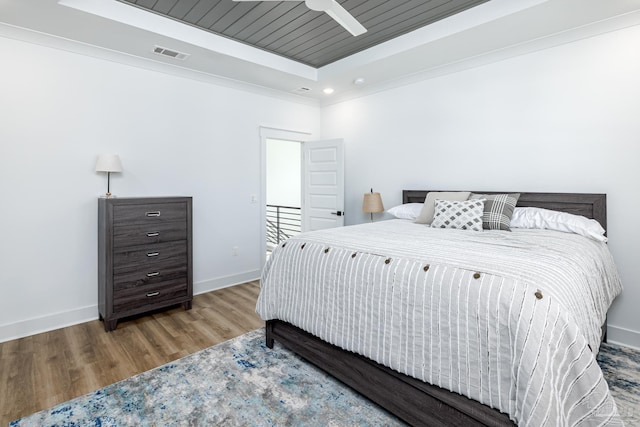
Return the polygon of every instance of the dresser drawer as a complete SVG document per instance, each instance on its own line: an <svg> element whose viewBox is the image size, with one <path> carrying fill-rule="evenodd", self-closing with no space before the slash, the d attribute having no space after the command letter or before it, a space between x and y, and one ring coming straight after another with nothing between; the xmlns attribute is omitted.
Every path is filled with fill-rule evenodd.
<svg viewBox="0 0 640 427"><path fill-rule="evenodd" d="M114 293L123 289L126 289L164 282L171 282L177 284L186 283L187 279L187 269L186 258L179 258L172 262L149 266L145 269L140 268L132 269L114 275L113 282Z"/></svg>
<svg viewBox="0 0 640 427"><path fill-rule="evenodd" d="M133 309L138 309L148 305L152 305L174 299L186 297L188 294L188 288L186 282L177 285L170 282L163 282L161 283L148 285L114 292L113 301L113 312L122 312Z"/></svg>
<svg viewBox="0 0 640 427"><path fill-rule="evenodd" d="M125 273L130 270L154 268L178 260L182 260L186 265L187 249L187 241L179 241L175 242L171 242L137 246L121 248L113 251L113 269L114 275Z"/></svg>
<svg viewBox="0 0 640 427"><path fill-rule="evenodd" d="M114 226L123 225L146 224L156 224L164 222L179 221L186 221L186 203L177 202L175 203L157 203L137 204L115 205L113 208L113 222Z"/></svg>
<svg viewBox="0 0 640 427"><path fill-rule="evenodd" d="M114 226L113 241L114 248L118 248L130 246L143 245L153 243L158 243L182 240L186 240L187 236L187 225L185 221L179 221L175 222L163 222L152 224L146 224L122 226Z"/></svg>

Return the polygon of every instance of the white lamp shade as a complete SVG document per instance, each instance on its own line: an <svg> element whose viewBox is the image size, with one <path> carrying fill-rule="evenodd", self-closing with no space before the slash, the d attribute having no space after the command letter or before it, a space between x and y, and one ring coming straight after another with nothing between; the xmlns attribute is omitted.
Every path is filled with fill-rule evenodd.
<svg viewBox="0 0 640 427"><path fill-rule="evenodd" d="M118 155L106 154L101 154L98 158L95 171L98 172L122 172L122 166L121 161Z"/></svg>
<svg viewBox="0 0 640 427"><path fill-rule="evenodd" d="M364 196L362 208L362 212L369 213L376 213L383 212L384 208L380 193L365 193Z"/></svg>

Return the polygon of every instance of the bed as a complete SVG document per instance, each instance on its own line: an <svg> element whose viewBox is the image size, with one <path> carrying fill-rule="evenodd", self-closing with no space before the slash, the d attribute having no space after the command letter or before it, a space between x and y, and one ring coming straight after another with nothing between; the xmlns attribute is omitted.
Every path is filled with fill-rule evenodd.
<svg viewBox="0 0 640 427"><path fill-rule="evenodd" d="M489 262L483 263L481 259L472 259L453 265L445 257L429 264L428 255L421 253L414 259L415 247L408 243L382 252L358 243L358 239L373 230L364 225L352 228L354 235L350 238L335 234L329 244L324 242L322 233L309 235L303 234L284 243L276 251L265 268L262 280L263 286L257 308L260 315L266 320L266 344L272 348L274 339L324 370L405 421L413 425L513 425L515 419L522 425L548 424L555 425L554 418L562 416L567 424L602 422L613 425L620 424L615 406L597 365L593 366L599 343L606 330L606 310L620 290L614 284L605 294L594 297L593 308L574 300L580 322L587 323L598 322L598 328L586 327L584 335L574 333L574 321L561 310L566 306L557 307L554 292L569 292L534 289L522 278L504 275ZM445 323L434 322L428 327L437 333L440 346L430 344L429 351L422 348L421 358L407 350L411 346L416 347L420 328L409 330L407 325L395 330L396 323L409 324L408 318L415 317L412 297L400 287L391 286L391 293L384 298L394 304L394 291L400 295L396 300L407 315L390 322L381 319L384 311L370 310L367 327L372 330L371 321L384 325L384 331L369 332L372 343L366 343L371 349L360 351L355 338L355 325L349 326L349 320L343 320L340 328L331 326L330 318L341 318L342 312L327 305L328 311L313 315L310 305L297 311L304 311L302 320L273 313L286 312L283 307L299 304L303 289L288 291L278 288L278 284L286 281L287 269L278 269L275 265L284 262L285 256L278 253L293 252L296 258L291 263L299 268L296 278L305 277L304 265L311 263L302 256L310 257L313 252L316 260L334 256L335 263L322 261L325 279L306 296L307 300L328 300L348 306L360 305L361 301L352 300L336 286L344 282L344 288L350 287L350 279L339 271L341 267L348 271L349 260L367 262L377 259L376 269L388 272L389 282L402 283L403 272L412 271L407 277L417 276L419 268L423 270L421 274L430 275L429 283L436 283L438 271L444 284L445 278L454 277L460 283L487 283L488 292L483 293L470 286L465 287L467 301L474 301L480 295L487 295L486 307L493 307L491 298L502 295L502 289L516 289L525 291L533 313L545 304L547 315L554 323L544 320L544 330L553 329L549 334L525 328L526 336L515 343L508 342L512 332L509 325L498 328L497 337L487 335L478 327L474 334L478 336L477 342L462 343L460 330L440 331L447 328ZM606 230L606 196L602 194L548 193L520 193L518 206L543 208L580 215L597 220ZM590 389L566 410L558 404L549 403L541 414L535 412L545 404L546 392L532 393L533 398L521 404L516 402L518 393L529 395L529 388L562 388L566 383L569 391L563 390L563 399L580 389L588 378ZM393 240L404 233L409 240L415 224L397 223L382 221L377 227L388 227L381 232L384 240ZM518 388L509 391L491 390L492 382L482 380L488 375L507 375L497 382L498 388L512 377L511 381L527 384L526 374L542 380L531 381L523 392ZM490 354L511 352L514 366L501 368L499 355L496 361L474 367L473 358L469 357L469 348L477 351L479 360ZM559 373L543 371L551 358L564 368L577 369L576 365L585 364L578 378L569 381ZM428 191L404 190L403 203L422 203ZM407 349L404 359L390 351L385 353L388 347ZM447 363L451 365L452 354L458 359L458 369L445 370ZM441 348L445 338L449 337L448 348L460 351L448 353ZM466 344L467 359L460 370L460 361ZM591 245L599 251L607 251L605 245ZM373 296L377 285L372 281L369 285ZM529 363L531 349L538 352ZM415 373L421 362L423 367L421 375ZM487 320L495 315L487 309ZM424 341L435 340L424 333ZM382 348L382 355L376 354L375 348ZM547 239L546 235L535 236L531 238ZM442 292L434 300L445 299ZM425 361L430 361L425 375ZM615 270L610 281L616 281ZM451 343L453 336L457 337L455 345ZM344 331L345 325L354 331ZM505 248L515 243L504 243ZM514 327L517 336L520 327ZM466 246L474 244L460 241ZM392 325L386 333L387 323ZM564 265L571 271L572 265ZM371 270L373 278L377 270ZM427 317L425 310L420 316ZM575 414L588 413L583 417Z"/></svg>

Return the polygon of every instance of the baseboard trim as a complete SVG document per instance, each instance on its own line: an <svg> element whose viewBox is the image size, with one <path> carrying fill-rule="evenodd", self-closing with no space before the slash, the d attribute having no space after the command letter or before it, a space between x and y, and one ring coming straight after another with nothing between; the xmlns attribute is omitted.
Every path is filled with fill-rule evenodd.
<svg viewBox="0 0 640 427"><path fill-rule="evenodd" d="M610 343L632 348L640 351L640 331L636 331L616 326L610 325L609 323L607 330L607 342Z"/></svg>
<svg viewBox="0 0 640 427"><path fill-rule="evenodd" d="M32 318L2 325L0 325L0 343L58 329L98 319L98 309L97 304ZM260 275L260 270L254 270L246 272L202 281L194 284L194 295L200 294L259 279Z"/></svg>
<svg viewBox="0 0 640 427"><path fill-rule="evenodd" d="M251 270L243 273L221 277L199 282L194 284L194 295L196 295L221 289L260 279L261 270Z"/></svg>
<svg viewBox="0 0 640 427"><path fill-rule="evenodd" d="M32 318L8 324L0 325L0 343L62 328L94 320L98 318L97 304L79 308Z"/></svg>

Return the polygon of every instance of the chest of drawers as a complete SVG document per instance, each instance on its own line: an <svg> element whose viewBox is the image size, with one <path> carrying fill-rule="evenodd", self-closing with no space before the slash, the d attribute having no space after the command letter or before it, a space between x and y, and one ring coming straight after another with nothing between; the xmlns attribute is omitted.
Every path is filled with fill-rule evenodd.
<svg viewBox="0 0 640 427"><path fill-rule="evenodd" d="M104 321L105 330L111 331L117 328L117 320L182 303L187 310L191 308L193 293L192 264L192 197L146 197L142 198L100 198L98 204L98 302L100 319Z"/></svg>

